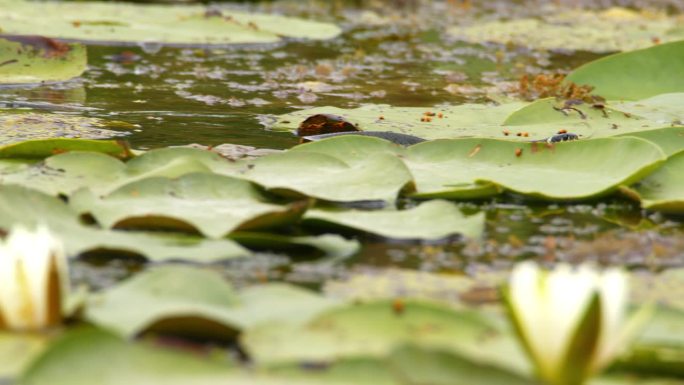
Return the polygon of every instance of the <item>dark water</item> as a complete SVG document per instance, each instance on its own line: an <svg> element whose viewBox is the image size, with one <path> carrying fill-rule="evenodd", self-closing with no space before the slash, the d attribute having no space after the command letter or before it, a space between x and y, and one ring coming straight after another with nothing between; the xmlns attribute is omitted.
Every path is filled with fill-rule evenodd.
<svg viewBox="0 0 684 385"><path fill-rule="evenodd" d="M467 44L452 40L444 32L444 27L495 10L490 10L468 11L440 2L424 2L422 6L402 10L376 9L378 15L394 15L392 24L373 26L363 22L365 9L336 5L332 2L278 2L256 7L335 22L345 28L341 37L328 41L292 41L270 46L242 46L228 49L164 48L155 53L141 47L89 46L89 70L82 79L59 85L0 89L0 100L24 103L47 102L50 109L122 121L137 125L127 138L134 148L147 149L172 145L233 143L268 148L289 148L298 142L291 133L273 132L264 127L270 116L315 106L355 107L365 103L381 103L402 106L433 106L486 101L482 89L518 80L522 75L569 70L600 55L578 52L545 52L515 47ZM652 270L681 265L684 259L683 227L680 220L642 211L634 204L618 198L579 204L552 204L526 201L512 195L491 200L461 204L470 212L485 210L488 219L485 240L469 242L451 241L436 245L398 244L362 236L364 251L344 263L310 262L291 263L290 257L265 254L249 260L231 262L228 275L242 279L282 279L313 284L327 278L345 275L350 271L387 266L400 266L429 271L468 272L474 268L497 269L507 267L514 261L529 257L551 262L590 260ZM131 272L130 262L87 261L79 264L85 280L103 283ZM444 89L451 83L471 86L472 92L454 94ZM506 3L498 12L524 13L533 11Z"/></svg>

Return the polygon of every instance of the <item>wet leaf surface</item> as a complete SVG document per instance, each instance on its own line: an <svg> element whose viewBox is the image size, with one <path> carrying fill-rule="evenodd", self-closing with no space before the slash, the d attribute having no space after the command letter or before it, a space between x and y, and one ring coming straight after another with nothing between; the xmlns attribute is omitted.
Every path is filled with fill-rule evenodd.
<svg viewBox="0 0 684 385"><path fill-rule="evenodd" d="M0 38L0 84L35 83L45 82L64 81L79 76L86 70L87 62L86 47L80 44L67 44L43 37L10 37L8 38Z"/></svg>

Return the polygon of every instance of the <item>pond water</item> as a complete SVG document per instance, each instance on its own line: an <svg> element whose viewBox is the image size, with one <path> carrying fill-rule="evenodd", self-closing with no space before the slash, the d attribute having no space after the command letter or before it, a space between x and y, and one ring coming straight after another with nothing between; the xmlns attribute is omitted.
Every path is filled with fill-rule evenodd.
<svg viewBox="0 0 684 385"><path fill-rule="evenodd" d="M244 46L216 49L190 48L89 46L89 70L81 79L64 84L35 87L0 89L0 98L7 106L29 106L38 104L57 113L74 114L123 121L135 125L126 138L135 149L146 149L195 143L210 145L229 143L276 149L290 148L299 142L293 134L268 130L274 115L317 106L356 107L366 103L430 107L487 101L485 90L515 83L522 75L546 72L564 72L601 55L584 52L552 52L497 45L466 44L447 37L444 27L477 17L487 18L500 13L520 14L534 13L534 7L520 7L511 2L487 2L486 9L465 9L457 4L424 2L420 7L403 9L359 8L343 2L279 2L241 8L278 12L338 23L345 33L330 41L293 41L271 46ZM358 235L365 245L359 254L345 261L318 261L299 255L266 254L217 266L236 281L285 280L316 286L327 278L343 276L352 271L398 266L421 270L459 273L506 268L514 261L530 257L549 262L594 260L607 264L620 264L636 269L658 270L684 264L684 226L680 219L642 211L637 205L620 198L573 204L555 204L527 201L509 194L492 200L460 203L469 212L486 211L487 228L484 240L466 241L455 240L438 244L399 243ZM76 264L77 278L101 287L142 267L137 261L108 261L92 256ZM394 23L381 23L385 16Z"/></svg>

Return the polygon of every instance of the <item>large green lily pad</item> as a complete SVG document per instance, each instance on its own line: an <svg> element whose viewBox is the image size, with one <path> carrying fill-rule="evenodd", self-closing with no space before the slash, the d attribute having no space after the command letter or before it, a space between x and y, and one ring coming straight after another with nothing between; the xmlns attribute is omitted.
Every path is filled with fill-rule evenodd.
<svg viewBox="0 0 684 385"><path fill-rule="evenodd" d="M594 87L594 93L610 100L637 100L651 97L661 94L679 92L684 92L684 82L679 75L684 71L684 63L680 60L684 53L684 40L670 43L658 45L645 49L622 53L610 56L590 62L576 69L566 79L579 84L587 84ZM679 38L684 38L680 33Z"/></svg>
<svg viewBox="0 0 684 385"><path fill-rule="evenodd" d="M225 363L209 360L204 360L189 354L154 348L150 346L133 344L120 339L108 333L95 329L79 329L68 333L55 343L30 367L21 380L22 384L43 384L47 382L53 384L74 385L98 383L103 384L115 384L130 383L155 385L168 384L216 384L225 383L232 370L230 366Z"/></svg>
<svg viewBox="0 0 684 385"><path fill-rule="evenodd" d="M76 43L70 44L61 43L42 37L15 37L11 38L0 38L0 84L35 83L67 80L80 75L84 72L87 66L87 55L85 46Z"/></svg>
<svg viewBox="0 0 684 385"><path fill-rule="evenodd" d="M0 2L0 22L3 34L14 35L34 34L38 31L45 36L91 42L126 44L147 43L151 42L178 45L221 45L241 43L272 43L280 41L282 37L318 39L328 39L336 36L342 31L334 25L275 15L263 15L223 10L219 11L200 6L154 5L96 2L65 3L61 2L47 2L38 7L30 1L4 0Z"/></svg>
<svg viewBox="0 0 684 385"><path fill-rule="evenodd" d="M641 199L642 207L652 210L678 214L684 213L684 172L684 151L670 157L663 166L643 180L634 188Z"/></svg>
<svg viewBox="0 0 684 385"><path fill-rule="evenodd" d="M156 177L148 178L128 184L102 197L98 197L88 189L80 190L71 196L70 205L80 213L90 213L103 227L134 228L165 228L179 230L195 230L210 238L220 238L237 229L247 230L257 228L272 227L296 221L306 207L305 203L282 205L271 203L251 182L226 176L204 173L193 173L174 179Z"/></svg>
<svg viewBox="0 0 684 385"><path fill-rule="evenodd" d="M456 311L442 304L431 302L399 299L340 306L327 311L304 323L267 323L248 329L242 337L243 345L258 364L268 364L295 362L332 363L344 359L373 358L379 359L386 358L396 349L409 343L419 347L443 349L465 355L470 359L523 374L529 373L530 368L517 344L508 332L481 314L467 310Z"/></svg>
<svg viewBox="0 0 684 385"><path fill-rule="evenodd" d="M39 113L35 112L21 113L0 111L0 145L25 141L33 139L66 138L103 139L127 135L127 131L117 131L106 129L115 123L96 118L52 113Z"/></svg>
<svg viewBox="0 0 684 385"><path fill-rule="evenodd" d="M485 385L528 385L537 384L531 378L527 378L498 367L478 362L448 351L429 349L423 349L408 345L399 349L392 354L389 360L393 370L398 371L408 384L433 385L472 384Z"/></svg>
<svg viewBox="0 0 684 385"><path fill-rule="evenodd" d="M320 107L294 112L280 116L274 126L275 130L295 130L298 124L313 114L326 113L339 115L360 127L364 131L386 131L414 135L427 140L472 137L503 139L522 142L543 141L556 134L562 129L578 135L580 139L618 136L633 133L637 134L667 127L683 125L684 115L677 107L684 101L684 93L674 93L634 102L608 102L604 108L595 107L590 104L572 105L573 109L563 109L564 105L552 98L544 99L529 103L515 102L499 105L469 104L433 110L445 112L446 117L441 119L433 117L431 122L420 122L421 114L428 109L409 107L394 107L379 105L368 105L354 109L342 109L334 107ZM379 120L380 115L385 119Z"/></svg>
<svg viewBox="0 0 684 385"><path fill-rule="evenodd" d="M167 266L153 269L137 275L91 298L86 308L86 317L95 324L114 331L123 336L130 337L146 331L171 331L186 335L220 338L224 339L249 326L270 321L301 322L334 305L334 301L326 299L306 290L285 284L273 284L253 287L237 292L219 274L207 270L178 266Z"/></svg>
<svg viewBox="0 0 684 385"><path fill-rule="evenodd" d="M400 211L386 210L378 211L344 210L335 211L318 209L310 210L305 214L304 223L320 228L321 223L355 229L392 239L427 240L437 241L456 235L472 238L478 238L484 230L484 213L467 217L452 203L440 200L425 202L414 208Z"/></svg>
<svg viewBox="0 0 684 385"><path fill-rule="evenodd" d="M558 8L541 19L530 18L488 22L479 22L466 26L455 26L448 30L449 34L461 40L473 43L483 43L492 42L502 44L514 44L535 49L558 50L576 50L598 52L625 51L648 47L657 41L666 42L684 38L684 30L680 27L676 18L663 15L641 13L623 8L612 8L602 11Z"/></svg>
<svg viewBox="0 0 684 385"><path fill-rule="evenodd" d="M236 168L228 173L237 177L247 179L261 185L274 192L289 195L303 195L328 201L347 202L369 200L394 201L402 190L410 186L412 178L405 165L395 155L382 152L368 156L362 160L356 157L310 152L287 151L281 154L275 154L249 161L236 163Z"/></svg>
<svg viewBox="0 0 684 385"><path fill-rule="evenodd" d="M597 197L615 191L619 186L634 183L650 173L665 160L665 155L657 146L643 139L627 137L598 139L561 143L548 147L544 144L533 143L522 145L518 143L489 139L440 140L422 143L408 148L404 160L414 176L417 190L414 196L422 198L447 197L459 198L470 197L479 193L483 196L491 195L491 191L486 190L487 184L494 184L523 195L544 199L565 200Z"/></svg>
<svg viewBox="0 0 684 385"><path fill-rule="evenodd" d="M296 130L300 123L310 116L318 114L330 114L342 116L359 127L362 131L386 131L395 132L417 136L428 140L432 139L477 136L484 134L488 136L503 137L501 125L508 115L528 104L523 102L514 102L500 105L468 104L433 109L418 107L395 107L387 105L367 105L354 109L345 109L334 107L319 107L294 112L279 116L273 126L273 130L292 131ZM436 116L429 122L420 122L425 112L443 113L441 120Z"/></svg>
<svg viewBox="0 0 684 385"><path fill-rule="evenodd" d="M80 223L78 214L58 198L40 192L16 185L1 185L0 190L0 228L7 230L16 225L33 226L41 223L47 225L64 243L69 256L89 251L105 251L140 255L155 260L184 259L199 262L211 262L222 259L247 256L251 253L232 241L226 239L216 240L209 240L184 235L137 232L110 231L84 225Z"/></svg>
<svg viewBox="0 0 684 385"><path fill-rule="evenodd" d="M85 329L81 328L67 333L33 364L20 380L20 384L35 385L48 383L56 385L126 384L169 385L191 384L196 385L337 385L398 385L404 383L393 380L384 363L373 360L352 360L323 368L312 370L304 366L292 365L275 368L240 368L221 356L226 353L219 351L206 355L160 347L149 343L134 343L98 329Z"/></svg>

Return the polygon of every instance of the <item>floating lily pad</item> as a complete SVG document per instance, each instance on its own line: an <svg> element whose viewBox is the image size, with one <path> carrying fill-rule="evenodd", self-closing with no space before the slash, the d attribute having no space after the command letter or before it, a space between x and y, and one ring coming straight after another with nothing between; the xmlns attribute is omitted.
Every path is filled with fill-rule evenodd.
<svg viewBox="0 0 684 385"><path fill-rule="evenodd" d="M119 339L113 335L96 329L78 329L68 333L55 343L30 367L21 380L22 384L43 384L47 382L56 385L82 385L95 383L108 384L133 383L154 385L169 384L224 384L231 372L231 367L225 363L199 358L193 355L160 349L145 345L138 345ZM65 370L68 366L79 370Z"/></svg>
<svg viewBox="0 0 684 385"><path fill-rule="evenodd" d="M659 129L628 133L619 136L629 136L638 137L649 141L655 144L669 157L684 150L684 127L668 127Z"/></svg>
<svg viewBox="0 0 684 385"><path fill-rule="evenodd" d="M37 334L0 332L0 358L3 363L0 369L0 379L4 380L16 377L22 373L26 368L37 356L41 354L48 344L49 340L46 336Z"/></svg>
<svg viewBox="0 0 684 385"><path fill-rule="evenodd" d="M551 14L545 15L543 19L517 19L488 22L480 22L467 26L456 26L448 30L449 34L459 39L472 43L483 43L492 42L502 44L513 44L536 49L559 50L576 50L598 52L625 51L648 47L656 43L678 40L684 38L684 30L680 27L676 18L664 15L644 14L624 8L612 8L599 12L592 10L571 10L558 8Z"/></svg>
<svg viewBox="0 0 684 385"><path fill-rule="evenodd" d="M309 152L288 151L284 153L271 155L254 160L236 164L241 169L232 171L232 175L250 180L274 192L289 195L303 195L330 201L345 202L369 200L394 201L401 190L410 186L412 178L402 161L392 154L378 153L361 160L352 156L336 156L328 154Z"/></svg>
<svg viewBox="0 0 684 385"><path fill-rule="evenodd" d="M472 360L452 352L428 349L423 349L409 345L397 350L391 356L390 361L392 368L401 374L408 384L437 385L469 384L488 385L530 385L538 383L530 378L526 378L501 368Z"/></svg>
<svg viewBox="0 0 684 385"><path fill-rule="evenodd" d="M284 284L256 286L237 292L219 274L207 270L178 266L166 266L143 272L92 298L86 309L86 317L92 322L126 337L134 336L148 330L180 333L186 335L225 338L246 327L269 321L302 322L336 303L306 290Z"/></svg>
<svg viewBox="0 0 684 385"><path fill-rule="evenodd" d="M681 172L684 168L684 152L681 152L668 158L664 165L639 183L635 189L641 198L642 206L647 209L678 214L684 213L684 173Z"/></svg>
<svg viewBox="0 0 684 385"><path fill-rule="evenodd" d="M489 139L440 140L422 143L408 148L404 160L414 176L417 190L415 197L472 197L477 191L477 184L482 182L501 186L506 189L532 197L557 200L592 198L613 192L621 185L629 185L649 174L665 160L665 155L657 146L643 139L627 137L584 140L556 144L550 147L540 143L525 144ZM483 189L482 196L492 195Z"/></svg>
<svg viewBox="0 0 684 385"><path fill-rule="evenodd" d="M97 118L69 115L46 113L17 113L0 111L0 145L34 139L65 138L102 139L128 135L128 132L106 129L114 123Z"/></svg>
<svg viewBox="0 0 684 385"><path fill-rule="evenodd" d="M430 122L421 122L425 108L403 107L394 107L379 105L368 105L354 109L341 109L334 107L319 107L280 115L273 129L294 130L300 122L310 115L324 113L338 114L366 131L383 131L413 135L427 140L478 137L502 139L525 142L542 141L556 134L562 129L577 135L582 139L597 137L608 137L647 131L680 124L684 117L677 106L684 101L684 94L670 94L670 97L659 97L631 103L609 102L602 109L589 104L573 105L573 109L563 109L563 103L552 98L542 99L531 103L515 102L500 105L468 104L452 107L436 109L432 112L443 111L444 118L432 117ZM385 119L379 120L380 115Z"/></svg>
<svg viewBox="0 0 684 385"><path fill-rule="evenodd" d="M509 334L496 327L486 318L474 312L464 310L457 311L436 303L409 300L389 301L385 300L352 305L340 306L327 311L304 323L267 323L248 329L242 337L242 343L258 364L268 364L294 362L333 363L337 360L348 358L387 358L396 348L409 343L420 347L443 349L465 354L468 358L486 361L497 367L504 367L519 373L526 373L529 369L519 348Z"/></svg>
<svg viewBox="0 0 684 385"><path fill-rule="evenodd" d="M501 125L508 115L528 104L523 102L514 102L500 105L470 104L432 109L417 107L394 107L387 105L367 105L354 109L343 109L335 107L319 107L294 112L279 116L273 126L273 130L292 131L296 130L300 123L310 116L318 114L332 114L341 116L365 131L388 131L417 136L429 140L433 139L478 136L490 136L503 137ZM441 119L436 116L432 117L430 122L422 121L425 112L442 113Z"/></svg>
<svg viewBox="0 0 684 385"><path fill-rule="evenodd" d="M286 251L290 252L302 250L306 251L315 250L322 251L326 257L337 258L345 258L354 254L360 250L361 244L356 240L348 240L341 236L334 234L325 234L318 236L290 236L278 234L259 232L239 232L231 233L230 238L235 241L251 249L259 250Z"/></svg>
<svg viewBox="0 0 684 385"><path fill-rule="evenodd" d="M478 238L484 230L484 213L467 217L453 204L446 201L435 200L425 202L414 208L400 211L385 210L379 211L370 211L352 210L336 211L316 209L306 212L303 222L320 227L321 222L329 226L330 224L367 232L392 239L399 239L436 241L445 239L451 236L458 235L470 238Z"/></svg>
<svg viewBox="0 0 684 385"><path fill-rule="evenodd" d="M76 43L68 44L62 43L43 37L10 37L8 38L0 38L0 84L15 83L35 83L67 80L80 75L84 72L87 66L87 55L85 46Z"/></svg>
<svg viewBox="0 0 684 385"><path fill-rule="evenodd" d="M80 223L78 214L58 198L20 186L4 185L0 187L0 228L7 230L16 225L33 226L43 223L60 238L64 241L68 255L77 255L84 252L105 250L109 252L140 255L154 260L185 259L200 262L213 262L221 259L247 256L251 253L232 241L224 239L220 240L209 240L176 234L160 234L156 233L112 231L86 226Z"/></svg>
<svg viewBox="0 0 684 385"><path fill-rule="evenodd" d="M159 177L149 178L128 184L102 197L96 196L92 191L85 189L73 194L69 204L81 213L89 213L105 228L164 228L178 230L195 230L211 238L220 238L235 230L273 227L296 221L306 207L306 204L278 205L269 202L254 185L247 181L230 177L205 173L192 173L173 180Z"/></svg>
<svg viewBox="0 0 684 385"><path fill-rule="evenodd" d="M0 22L2 33L10 35L22 35L33 34L37 31L46 36L82 41L119 44L156 43L179 45L223 45L241 43L272 43L280 41L282 37L319 39L331 39L342 31L334 25L275 15L252 14L225 10L209 9L202 6L150 5L97 2L64 3L60 2L48 2L37 8L31 1L3 0L0 4Z"/></svg>
<svg viewBox="0 0 684 385"><path fill-rule="evenodd" d="M209 354L205 355L164 348L151 344L130 342L102 330L82 328L68 332L31 366L19 383L29 385L41 385L47 383L54 385L129 384L162 385L245 385L398 385L402 383L393 381L384 364L371 360L353 360L319 369L313 370L297 365L269 368L246 369L237 367L226 359ZM66 370L66 368L78 368L78 370Z"/></svg>
<svg viewBox="0 0 684 385"><path fill-rule="evenodd" d="M576 69L566 79L579 84L587 84L595 87L593 92L610 100L637 100L667 93L684 92L684 80L679 76L684 70L684 63L680 60L684 52L684 41L680 41L658 45L649 48L617 54L590 62ZM681 28L678 39L684 38Z"/></svg>

